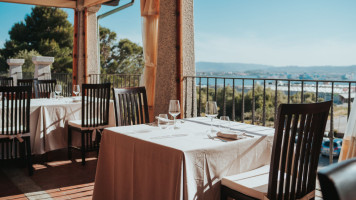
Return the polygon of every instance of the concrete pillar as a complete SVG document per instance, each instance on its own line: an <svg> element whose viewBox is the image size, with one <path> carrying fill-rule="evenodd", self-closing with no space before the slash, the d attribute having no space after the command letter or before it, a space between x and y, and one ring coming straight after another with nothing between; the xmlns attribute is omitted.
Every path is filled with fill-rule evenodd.
<svg viewBox="0 0 356 200"><path fill-rule="evenodd" d="M74 37L75 39L74 44L73 71L73 81L80 85L84 83L90 83L90 74L100 74L100 67L98 61L97 36L97 19L96 14L101 7L100 5L94 6L87 8L83 7L84 0L78 0L78 6L75 15L75 20L76 20L74 29L75 29Z"/></svg>
<svg viewBox="0 0 356 200"><path fill-rule="evenodd" d="M182 0L182 47L183 51L182 54L183 72L183 76L196 76L195 63L194 40L194 23L193 4L193 0ZM183 105L185 114L188 117L196 117L197 110L196 99L196 86L195 88L196 83L194 78L185 78L183 85L183 97L185 104Z"/></svg>
<svg viewBox="0 0 356 200"><path fill-rule="evenodd" d="M35 65L34 79L35 78L39 79L37 80L42 80L51 79L51 69L50 67L51 65L54 61L54 57L35 56L34 56L32 59L32 61Z"/></svg>
<svg viewBox="0 0 356 200"><path fill-rule="evenodd" d="M156 77L155 106L155 116L161 113L168 113L169 100L174 99L179 99L177 83L183 81L183 79L177 81L177 74L181 73L182 77L190 75L191 77L195 75L194 33L193 8L193 0L181 0L181 17L182 15L181 24L181 46L177 42L177 38L179 35L177 23L178 23L177 17L180 17L177 14L177 1L168 1L160 0L160 7L159 29L158 48L158 57ZM181 101L181 106L185 109L181 115L182 118L187 112L187 117L191 117L192 109L196 111L196 106L194 106L195 100L195 82L193 85L191 79L189 79L188 84L183 84L182 92L183 94ZM177 59L181 59L182 71L179 73L177 66L178 64ZM177 53L182 47L182 53L181 58L178 58Z"/></svg>
<svg viewBox="0 0 356 200"><path fill-rule="evenodd" d="M24 63L24 59L7 59L7 63L9 66L9 77L13 77L13 82L15 86L17 85L17 81L18 79L22 79L22 66Z"/></svg>
<svg viewBox="0 0 356 200"><path fill-rule="evenodd" d="M98 41L97 18L96 13L98 12L101 7L100 5L96 6L95 6L87 8L87 60L87 81L89 84L90 80L90 74L100 74L100 63L98 63L99 59L98 48L97 43L98 45Z"/></svg>

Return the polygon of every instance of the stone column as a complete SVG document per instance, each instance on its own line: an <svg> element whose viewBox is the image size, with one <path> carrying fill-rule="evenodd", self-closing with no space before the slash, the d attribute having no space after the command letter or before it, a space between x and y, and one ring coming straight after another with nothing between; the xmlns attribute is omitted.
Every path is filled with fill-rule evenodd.
<svg viewBox="0 0 356 200"><path fill-rule="evenodd" d="M90 81L90 74L100 74L100 68L98 49L98 32L100 32L96 29L98 28L97 23L97 16L96 14L102 6L98 5L87 8L87 54L86 52L87 58L87 73L86 71L87 77L87 83L91 82Z"/></svg>
<svg viewBox="0 0 356 200"><path fill-rule="evenodd" d="M13 77L13 82L15 86L17 85L17 81L18 79L22 79L22 66L24 63L24 59L7 59L7 63L9 66L9 77Z"/></svg>
<svg viewBox="0 0 356 200"><path fill-rule="evenodd" d="M193 4L193 0L182 0L182 47L183 51L182 54L183 72L183 76L196 76L195 63L194 40L194 23ZM196 97L196 86L195 88L196 83L195 79L191 78L185 78L183 85L183 98L185 103L184 105L184 114L188 117L196 117L197 110Z"/></svg>
<svg viewBox="0 0 356 200"><path fill-rule="evenodd" d="M193 0L182 0L182 6L181 10L182 20L181 28L182 36L181 35L182 44L181 48L177 42L178 33L177 30L177 1L170 1L160 0L159 32L158 45L158 57L156 77L155 107L155 116L161 113L168 113L169 100L174 99L178 99L177 92L177 80L177 73L177 61L177 53L182 47L182 76L194 76L195 74L194 34L193 7ZM181 105L184 110L180 117L186 117L191 117L192 110L196 111L195 98L196 100L195 89L195 81L189 78L187 84L183 84L182 93L183 91L183 97L181 100Z"/></svg>
<svg viewBox="0 0 356 200"><path fill-rule="evenodd" d="M51 71L50 67L51 65L54 61L54 57L47 57L39 56L35 56L32 58L32 62L36 65L35 66L34 78L36 78L39 80L51 79Z"/></svg>

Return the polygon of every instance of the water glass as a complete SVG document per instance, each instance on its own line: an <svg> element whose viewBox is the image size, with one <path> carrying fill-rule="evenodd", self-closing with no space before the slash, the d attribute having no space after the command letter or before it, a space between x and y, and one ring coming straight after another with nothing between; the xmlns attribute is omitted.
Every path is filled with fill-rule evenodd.
<svg viewBox="0 0 356 200"><path fill-rule="evenodd" d="M56 97L56 93L55 92L51 92L50 95L50 99L55 99Z"/></svg>
<svg viewBox="0 0 356 200"><path fill-rule="evenodd" d="M77 97L80 92L80 86L78 85L74 85L73 88L73 92Z"/></svg>
<svg viewBox="0 0 356 200"><path fill-rule="evenodd" d="M220 118L219 127L220 131L225 132L229 132L231 129L231 123L229 117L230 116L221 116Z"/></svg>
<svg viewBox="0 0 356 200"><path fill-rule="evenodd" d="M174 119L174 129L178 128L176 126L176 118L180 113L180 105L179 100L170 100L169 107L169 113Z"/></svg>
<svg viewBox="0 0 356 200"><path fill-rule="evenodd" d="M58 84L55 86L55 91L56 95L58 95L59 96L62 91L62 86Z"/></svg>
<svg viewBox="0 0 356 200"><path fill-rule="evenodd" d="M169 122L168 115L166 114L159 114L158 119L158 127L161 129L165 129L169 126Z"/></svg>
<svg viewBox="0 0 356 200"><path fill-rule="evenodd" d="M217 117L218 113L218 110L217 105L215 101L208 101L206 104L205 116L209 118L211 121L211 126L210 133L214 133L215 132L213 128L213 119Z"/></svg>

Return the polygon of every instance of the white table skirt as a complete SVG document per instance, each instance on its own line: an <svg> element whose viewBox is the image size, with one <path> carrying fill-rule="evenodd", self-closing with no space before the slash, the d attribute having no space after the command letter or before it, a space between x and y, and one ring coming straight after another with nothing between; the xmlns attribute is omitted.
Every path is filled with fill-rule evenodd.
<svg viewBox="0 0 356 200"><path fill-rule="evenodd" d="M73 120L81 120L81 110L82 102L73 102L72 96L68 98L54 99L31 99L30 114L30 122L31 144L31 149L33 154L43 154L47 152L64 148L67 148L68 126L68 121ZM113 102L111 102L109 112L109 126L115 126L115 120L114 107ZM73 134L73 145L80 145L80 134Z"/></svg>
<svg viewBox="0 0 356 200"><path fill-rule="evenodd" d="M220 198L220 181L222 177L248 171L270 163L274 129L270 128L239 123L232 123L233 128L244 130L248 133L255 133L254 138L247 138L235 141L224 142L217 140L212 140L207 137L206 132L210 127L206 118L194 118L181 124L179 130L164 130L146 125L106 128L103 134L97 167L93 199L124 199L128 200L153 199L202 199L207 200Z"/></svg>

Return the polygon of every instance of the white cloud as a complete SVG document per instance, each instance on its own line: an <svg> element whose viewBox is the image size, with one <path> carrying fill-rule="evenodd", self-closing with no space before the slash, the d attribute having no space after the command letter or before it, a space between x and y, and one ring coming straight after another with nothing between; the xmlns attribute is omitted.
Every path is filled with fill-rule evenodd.
<svg viewBox="0 0 356 200"><path fill-rule="evenodd" d="M213 35L196 33L195 40L195 52L197 61L226 62L237 62L274 65L278 66L295 65L303 66L322 65L349 65L356 64L356 58L355 54L356 50L356 40L349 42L334 38L324 39L317 38L308 41L292 40L293 39L286 40L286 38L280 39L276 38L264 40L255 36L246 36L233 38L224 36Z"/></svg>

